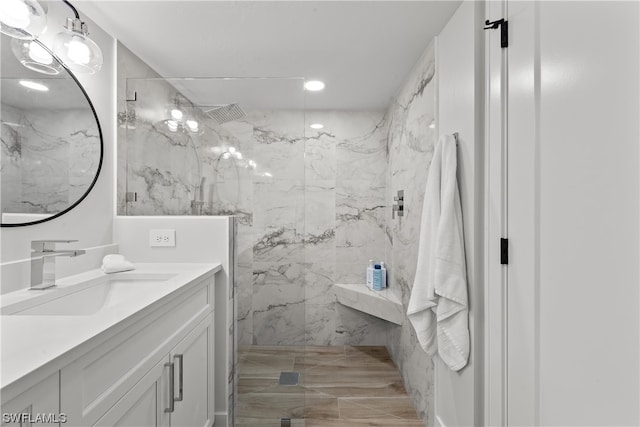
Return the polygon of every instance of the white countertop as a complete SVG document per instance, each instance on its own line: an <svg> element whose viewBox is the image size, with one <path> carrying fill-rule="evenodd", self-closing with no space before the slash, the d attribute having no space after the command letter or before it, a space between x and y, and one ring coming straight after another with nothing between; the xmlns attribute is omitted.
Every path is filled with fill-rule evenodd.
<svg viewBox="0 0 640 427"><path fill-rule="evenodd" d="M171 278L158 283L152 290L137 294L135 299L127 299L91 315L73 316L54 315L50 316L12 315L0 315L0 388L3 389L35 371L45 368L56 370L71 362L83 351L84 345L106 334L120 323L142 311L162 304L171 297L172 293L200 279L211 276L221 269L221 263L201 264L177 263L136 263L135 273L144 274L172 274ZM58 280L58 287L72 286L85 281L108 276L99 269ZM28 299L43 291L23 290L2 295L2 306ZM111 277L128 274L124 272L107 275Z"/></svg>

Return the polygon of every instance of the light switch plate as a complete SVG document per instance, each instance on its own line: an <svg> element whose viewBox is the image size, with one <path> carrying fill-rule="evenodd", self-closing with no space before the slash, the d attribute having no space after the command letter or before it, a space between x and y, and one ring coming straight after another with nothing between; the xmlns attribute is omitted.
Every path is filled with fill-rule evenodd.
<svg viewBox="0 0 640 427"><path fill-rule="evenodd" d="M149 233L149 241L150 247L176 247L175 233L175 229L151 229Z"/></svg>

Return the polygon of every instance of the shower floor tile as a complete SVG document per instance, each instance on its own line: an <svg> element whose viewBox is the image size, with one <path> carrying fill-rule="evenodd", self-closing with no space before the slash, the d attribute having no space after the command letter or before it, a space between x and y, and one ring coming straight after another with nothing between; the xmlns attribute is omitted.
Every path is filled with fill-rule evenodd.
<svg viewBox="0 0 640 427"><path fill-rule="evenodd" d="M352 426L389 427L424 426L423 421L419 420L403 385L402 380L385 347L333 346L329 347L317 346L249 346L240 348L238 358L238 394L236 427L280 427L280 418L291 418L294 427L333 427ZM278 382L281 371L300 371L300 384L296 386L282 386Z"/></svg>

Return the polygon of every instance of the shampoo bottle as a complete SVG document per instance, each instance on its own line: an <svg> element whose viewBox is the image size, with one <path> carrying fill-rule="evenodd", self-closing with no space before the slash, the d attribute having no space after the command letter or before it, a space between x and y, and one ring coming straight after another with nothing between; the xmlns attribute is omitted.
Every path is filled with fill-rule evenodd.
<svg viewBox="0 0 640 427"><path fill-rule="evenodd" d="M377 290L378 291L383 289L382 280L382 272L381 267L378 263L374 266L373 275L373 290Z"/></svg>
<svg viewBox="0 0 640 427"><path fill-rule="evenodd" d="M373 274L374 266L373 261L371 258L369 261L369 265L366 270L366 284L368 288L373 289Z"/></svg>
<svg viewBox="0 0 640 427"><path fill-rule="evenodd" d="M380 262L381 269L382 275L382 289L383 289L387 288L388 284L387 283L387 271L384 262Z"/></svg>

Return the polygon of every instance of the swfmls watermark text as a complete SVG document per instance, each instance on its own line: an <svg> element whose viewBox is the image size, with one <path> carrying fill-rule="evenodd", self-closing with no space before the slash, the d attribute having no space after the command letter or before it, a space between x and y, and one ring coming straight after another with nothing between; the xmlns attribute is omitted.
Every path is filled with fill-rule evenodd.
<svg viewBox="0 0 640 427"><path fill-rule="evenodd" d="M63 413L31 413L26 412L22 413L2 413L2 424L24 424L28 423L33 424L48 424L66 423L68 419L67 414Z"/></svg>

